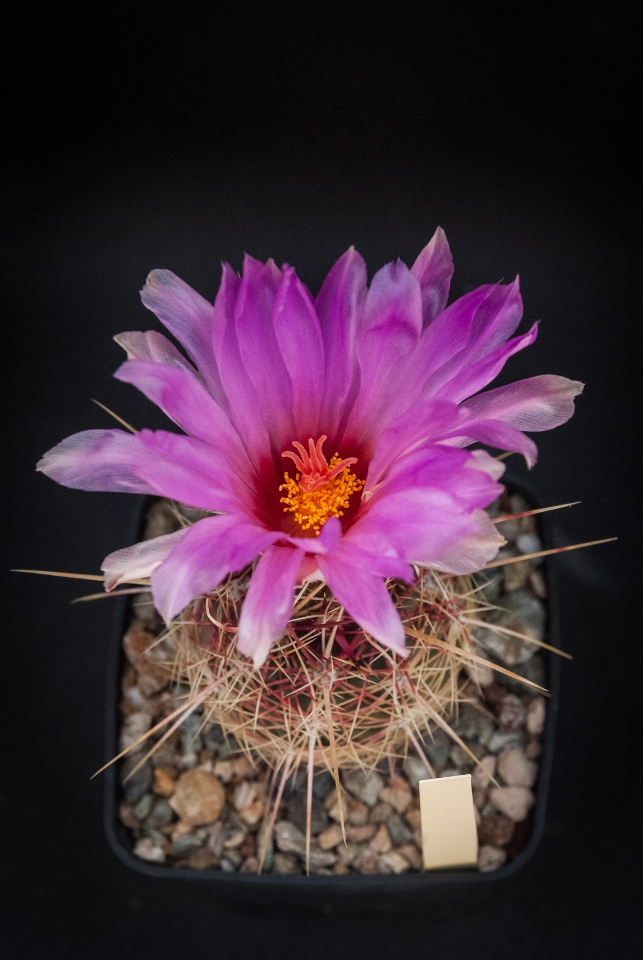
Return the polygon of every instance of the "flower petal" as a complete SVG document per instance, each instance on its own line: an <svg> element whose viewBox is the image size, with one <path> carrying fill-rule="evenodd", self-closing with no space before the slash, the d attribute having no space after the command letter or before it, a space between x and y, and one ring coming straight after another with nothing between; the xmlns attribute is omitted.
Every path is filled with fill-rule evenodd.
<svg viewBox="0 0 643 960"><path fill-rule="evenodd" d="M484 511L477 511L473 516L473 530L450 547L446 548L442 553L431 561L431 567L439 571L456 574L467 574L479 571L488 563L494 559L499 549L507 542Z"/></svg>
<svg viewBox="0 0 643 960"><path fill-rule="evenodd" d="M228 515L202 519L189 528L164 561L152 572L152 590L156 608L167 623L182 610L196 597L215 589L229 573L241 570L274 540L278 535L235 515Z"/></svg>
<svg viewBox="0 0 643 960"><path fill-rule="evenodd" d="M316 438L321 432L319 419L321 399L324 391L324 346L318 317L310 293L291 267L284 265L284 276L275 300L273 321L277 342L291 382L294 425L294 438L305 441L309 436Z"/></svg>
<svg viewBox="0 0 643 960"><path fill-rule="evenodd" d="M320 556L318 560L319 566L332 592L353 619L378 642L403 656L407 655L403 625L382 576L373 573L361 566L350 563L336 554L329 556Z"/></svg>
<svg viewBox="0 0 643 960"><path fill-rule="evenodd" d="M254 412L255 418L261 416L276 447L283 449L282 445L290 442L293 436L293 401L290 379L279 348L273 324L275 300L282 276L273 261L262 263L247 255L244 259L243 273L234 308L234 322L240 358L245 370L245 375L254 386L259 403Z"/></svg>
<svg viewBox="0 0 643 960"><path fill-rule="evenodd" d="M482 442L492 447L521 453L524 457L529 468L533 467L537 459L537 448L535 443L521 431L507 423L496 420L479 420L473 419L461 426L462 434L457 435L457 443L464 446L474 441ZM448 434L443 438L448 440Z"/></svg>
<svg viewBox="0 0 643 960"><path fill-rule="evenodd" d="M150 273L141 292L142 301L180 342L193 360L215 399L219 402L224 402L222 387L212 346L212 330L214 319L214 309L212 305L182 280L169 270L157 269Z"/></svg>
<svg viewBox="0 0 643 960"><path fill-rule="evenodd" d="M268 548L262 556L252 577L242 608L238 629L237 645L240 652L252 658L257 668L264 663L272 645L283 634L293 609L295 587L298 581L304 555L302 551L295 548L272 545Z"/></svg>
<svg viewBox="0 0 643 960"><path fill-rule="evenodd" d="M142 430L136 437L140 443L135 473L159 494L200 509L221 512L243 512L252 515L256 508L251 487L246 485L245 478L239 476L232 471L229 463L214 448L195 438L163 431Z"/></svg>
<svg viewBox="0 0 643 960"><path fill-rule="evenodd" d="M458 403L476 393L485 386L499 374L510 357L530 345L536 340L538 333L538 323L535 323L527 333L512 339L500 346L489 354L471 365L464 365L451 380L442 383L439 387L429 379L424 389L428 391L434 390L441 397Z"/></svg>
<svg viewBox="0 0 643 960"><path fill-rule="evenodd" d="M404 391L405 362L415 348L422 330L422 304L419 282L403 262L399 260L383 267L373 278L364 303L362 323L358 332L356 346L360 369L360 384L347 427L347 434L360 437L363 443L374 430L381 430L383 424L391 417L390 398Z"/></svg>
<svg viewBox="0 0 643 960"><path fill-rule="evenodd" d="M574 413L574 398L583 392L584 383L553 375L544 375L523 380L490 390L467 399L466 407L474 417L503 421L521 430L537 432L554 428L568 421Z"/></svg>
<svg viewBox="0 0 643 960"><path fill-rule="evenodd" d="M439 226L430 241L418 256L411 269L413 274L417 277L421 288L423 317L425 326L429 325L446 306L452 277L454 269L452 255L444 231Z"/></svg>
<svg viewBox="0 0 643 960"><path fill-rule="evenodd" d="M156 537L113 552L104 559L101 568L105 576L105 590L110 591L122 583L149 576L156 567L165 560L168 555L187 532L186 528L175 532Z"/></svg>
<svg viewBox="0 0 643 960"><path fill-rule="evenodd" d="M60 484L77 489L93 491L106 491L153 494L159 491L134 471L140 460L140 435L134 435L117 429L109 430L89 430L71 435L46 453L35 468Z"/></svg>
<svg viewBox="0 0 643 960"><path fill-rule="evenodd" d="M259 470L273 473L272 480L277 481L272 460L269 439L264 420L257 413L261 406L253 384L248 376L240 353L234 318L235 308L241 280L227 264L223 264L221 284L214 304L213 344L219 361L222 383L230 413L230 417L240 436L252 461Z"/></svg>
<svg viewBox="0 0 643 960"><path fill-rule="evenodd" d="M198 376L195 369L173 344L161 332L153 331L129 331L118 334L113 337L114 341L126 351L129 360L140 360L158 363L186 370Z"/></svg>
<svg viewBox="0 0 643 960"><path fill-rule="evenodd" d="M215 447L220 454L229 459L232 467L243 477L253 471L253 466L246 453L238 435L227 415L215 401L195 375L187 370L141 360L131 360L124 362L114 375L116 379L133 385L158 406L180 427L189 434Z"/></svg>
<svg viewBox="0 0 643 960"><path fill-rule="evenodd" d="M325 431L330 435L335 433L341 420L347 399L355 387L358 371L355 359L355 343L361 317L361 312L366 290L367 273L365 264L360 254L352 246L336 263L328 274L316 299L315 304L321 325L325 354L325 380L322 413Z"/></svg>

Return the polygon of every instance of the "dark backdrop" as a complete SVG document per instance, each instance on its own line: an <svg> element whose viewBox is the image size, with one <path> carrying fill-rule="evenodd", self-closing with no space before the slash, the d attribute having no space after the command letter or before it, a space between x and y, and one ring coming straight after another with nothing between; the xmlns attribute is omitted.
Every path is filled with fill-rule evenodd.
<svg viewBox="0 0 643 960"><path fill-rule="evenodd" d="M377 898L357 908L350 894L268 906L227 897L208 883L150 879L131 871L114 857L101 830L102 784L87 777L104 760L104 693L111 600L70 608L81 587L12 574L5 633L2 861L9 879L8 936L10 957L316 957L382 956L599 957L632 955L638 926L638 678L639 462L638 139L639 135L637 26L617 4L595 10L547 4L412 13L401 6L377 12L271 9L258 18L249 6L205 15L184 5L97 3L81 8L30 3L6 38L5 149L8 225L3 256L8 452L2 465L11 482L4 503L12 536L7 566L96 571L104 555L127 542L134 504L125 495L87 494L60 488L32 470L38 457L64 435L111 422L90 400L99 398L136 425L162 426L157 412L134 391L108 377L121 359L112 334L156 324L137 299L148 269L167 266L211 298L216 291L220 259L239 265L243 251L292 263L313 289L350 242L364 254L372 270L398 255L409 263L439 223L446 229L456 260L455 293L520 272L528 322L542 318L540 341L509 363L509 378L556 372L588 383L573 422L540 439L540 460L530 479L544 502L583 501L557 520L557 543L619 535L619 543L556 558L563 644L575 657L563 666L562 699L546 832L536 856L512 879L491 885L481 904L453 891L427 893L424 903Z"/></svg>

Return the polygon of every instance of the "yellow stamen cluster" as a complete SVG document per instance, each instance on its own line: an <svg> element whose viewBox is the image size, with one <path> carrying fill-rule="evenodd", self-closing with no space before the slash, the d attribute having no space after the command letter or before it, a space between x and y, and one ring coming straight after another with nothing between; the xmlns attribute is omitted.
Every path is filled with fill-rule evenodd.
<svg viewBox="0 0 643 960"><path fill-rule="evenodd" d="M303 491L299 484L301 476L298 472L293 480L286 471L284 474L285 482L279 486L279 491L286 491L286 495L280 498L280 502L284 504L284 512L294 513L294 518L303 530L313 529L317 537L322 527L330 517L341 517L349 505L349 497L364 486L365 481L358 479L347 466L340 474L318 489L310 491ZM337 452L332 458L328 466L329 472L342 461Z"/></svg>

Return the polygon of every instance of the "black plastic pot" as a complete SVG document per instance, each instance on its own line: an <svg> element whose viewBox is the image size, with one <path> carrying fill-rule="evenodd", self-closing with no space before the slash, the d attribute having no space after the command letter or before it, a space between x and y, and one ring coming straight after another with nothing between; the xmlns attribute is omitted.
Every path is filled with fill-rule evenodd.
<svg viewBox="0 0 643 960"><path fill-rule="evenodd" d="M389 904L402 900L410 903L434 896L439 889L460 890L471 906L477 900L491 894L499 882L518 874L536 852L543 833L554 752L555 730L560 691L560 658L551 654L547 658L549 699L533 816L532 833L526 846L514 860L497 870L486 873L471 871L434 871L417 874L377 875L312 876L239 873L171 867L149 863L135 856L128 840L127 829L118 819L119 785L116 763L104 772L104 824L110 846L120 860L135 871L153 877L210 884L223 895L242 901L275 904L288 900L303 903L326 900L331 911L348 896L352 905L378 903ZM123 662L122 639L130 612L128 598L113 601L117 604L109 639L111 653L108 672L106 732L106 760L118 754L120 681ZM559 647L558 606L554 565L545 561L544 570L547 587L547 630L549 643ZM142 497L138 502L131 525L131 543L141 538L144 513L152 500ZM509 491L521 494L534 509L541 505L531 489L508 476L505 481ZM549 544L549 513L539 516L539 531L545 547Z"/></svg>

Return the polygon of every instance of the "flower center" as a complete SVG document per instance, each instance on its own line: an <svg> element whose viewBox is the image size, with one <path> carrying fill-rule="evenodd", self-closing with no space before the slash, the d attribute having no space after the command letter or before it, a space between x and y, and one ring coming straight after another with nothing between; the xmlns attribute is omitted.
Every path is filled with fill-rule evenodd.
<svg viewBox="0 0 643 960"><path fill-rule="evenodd" d="M331 516L340 517L349 506L350 496L364 486L365 481L359 479L349 468L358 461L356 457L341 459L336 452L328 463L323 452L323 445L327 438L324 434L315 443L309 437L308 450L298 441L291 442L298 452L284 451L281 456L291 458L297 471L294 479L284 472L284 483L279 486L279 491L285 491L285 495L280 498L284 512L293 513L295 521L305 530L313 529L315 535L319 535L321 528Z"/></svg>

